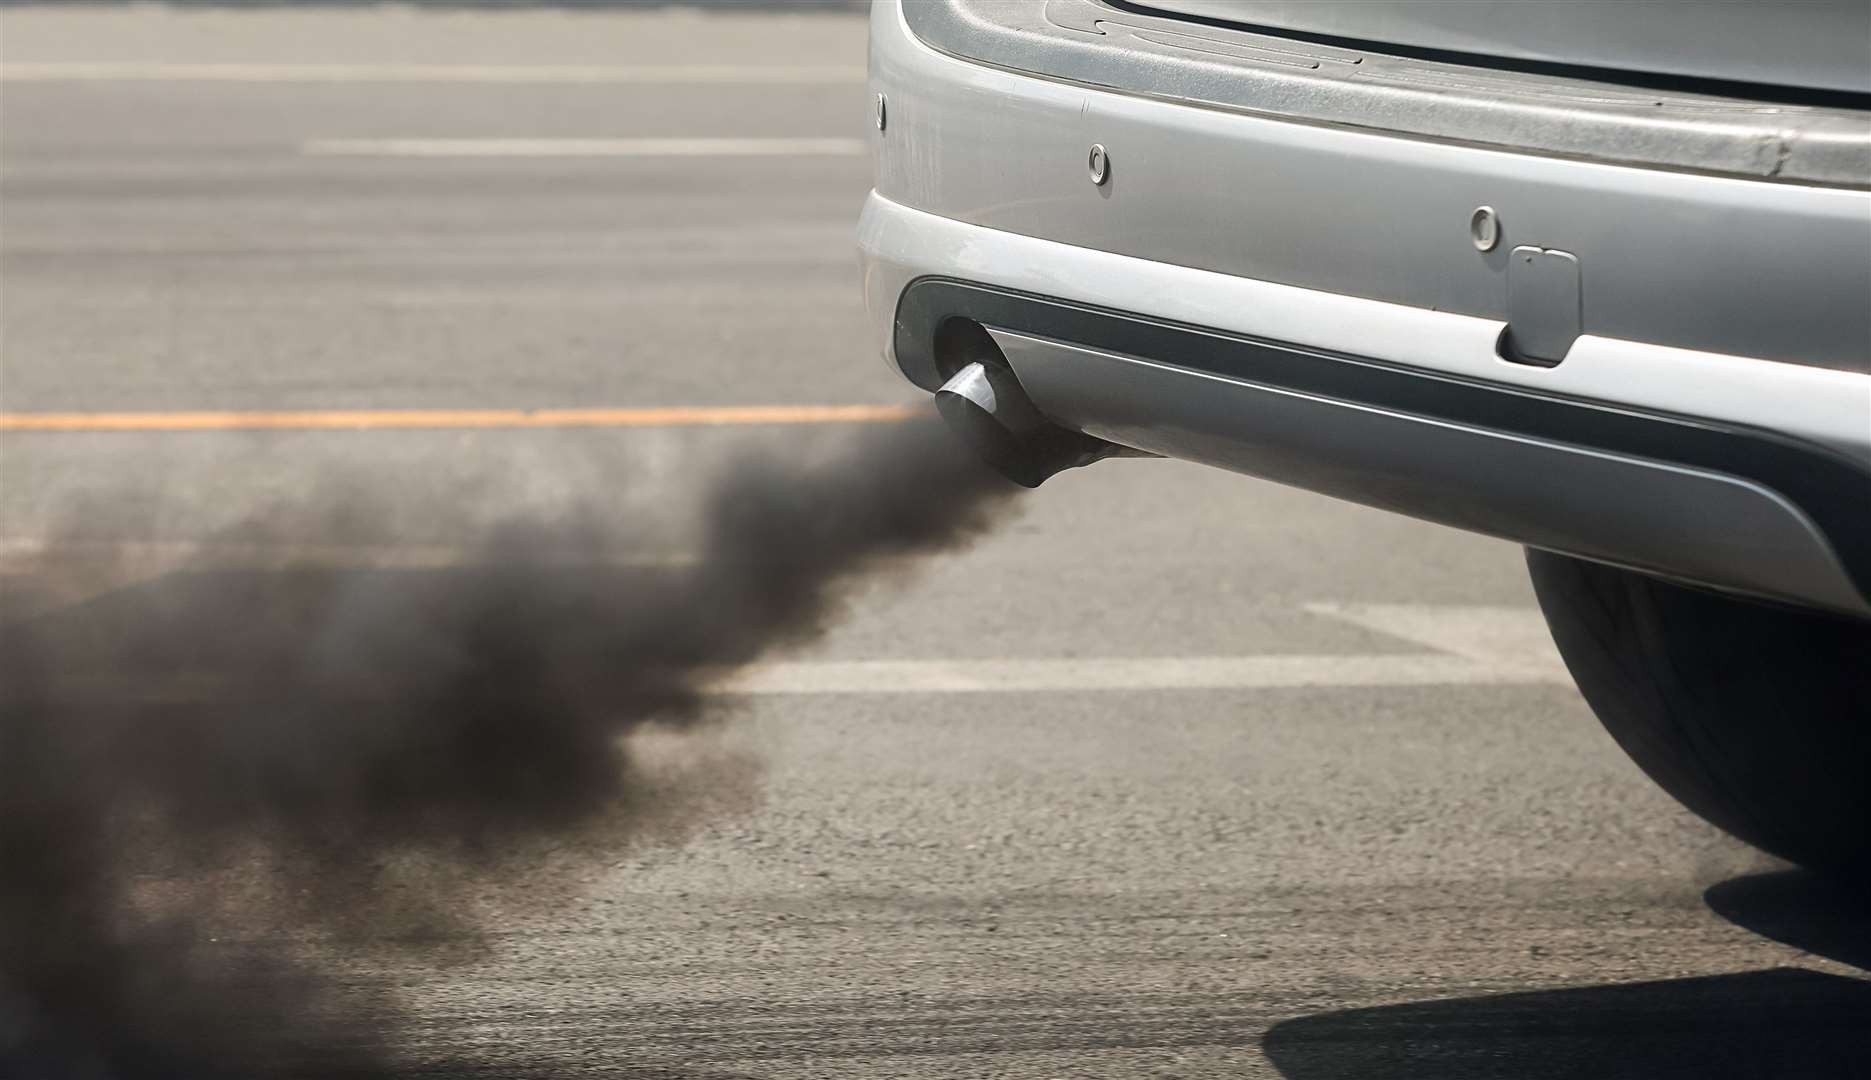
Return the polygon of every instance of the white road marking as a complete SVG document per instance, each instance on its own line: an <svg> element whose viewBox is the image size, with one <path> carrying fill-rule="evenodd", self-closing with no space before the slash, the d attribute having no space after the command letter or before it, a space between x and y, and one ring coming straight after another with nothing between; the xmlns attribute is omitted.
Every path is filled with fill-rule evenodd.
<svg viewBox="0 0 1871 1080"><path fill-rule="evenodd" d="M1305 610L1428 647L1433 652L1371 655L1271 655L1139 658L1133 657L1049 659L806 661L762 664L726 677L715 686L718 693L758 695L1295 688L1490 685L1573 685L1536 608L1312 603Z"/></svg>
<svg viewBox="0 0 1871 1080"><path fill-rule="evenodd" d="M783 662L759 665L726 678L714 686L716 693L758 695L1116 691L1539 684L1570 681L1562 673L1480 662L1457 656L1430 653L1369 655L1268 655L1225 657L821 661Z"/></svg>
<svg viewBox="0 0 1871 1080"><path fill-rule="evenodd" d="M867 76L864 67L852 65L501 65L197 63L102 62L41 62L0 64L0 81L27 82L171 81L314 83L662 84L862 84Z"/></svg>
<svg viewBox="0 0 1871 1080"><path fill-rule="evenodd" d="M437 158L484 157L540 158L545 157L718 157L766 156L862 156L868 149L863 139L841 138L393 138L389 139L324 139L302 143L301 152L308 155Z"/></svg>
<svg viewBox="0 0 1871 1080"><path fill-rule="evenodd" d="M1149 658L1125 657L1089 658L806 661L765 663L704 680L705 692L714 696L772 696L1222 690L1436 687L1572 684L1564 674L1480 662L1442 653L1364 655L1277 655ZM84 673L74 681L85 696L105 700L199 701L216 697L217 676L179 672L155 683L113 684L106 676ZM60 606L83 598L60 597Z"/></svg>
<svg viewBox="0 0 1871 1080"><path fill-rule="evenodd" d="M1428 652L1377 654L1285 654L1230 656L833 660L777 661L722 674L711 686L712 694L748 696L973 693L1513 685L1573 685L1536 608L1308 603L1304 610L1428 647ZM389 567L447 566L473 562L471 553L451 548L378 549L304 546L274 550L263 545L102 545L108 554L136 555L131 581L152 577L189 555L218 567L229 564L267 568L303 563ZM683 566L690 558L675 552L618 552L597 561L604 566ZM17 537L0 542L0 569L28 570L45 549ZM112 580L98 584L118 587L132 582Z"/></svg>
<svg viewBox="0 0 1871 1080"><path fill-rule="evenodd" d="M1379 605L1310 603L1303 606L1313 614L1340 619L1382 633L1495 668L1537 674L1555 681L1571 681L1539 609L1522 607L1433 605Z"/></svg>

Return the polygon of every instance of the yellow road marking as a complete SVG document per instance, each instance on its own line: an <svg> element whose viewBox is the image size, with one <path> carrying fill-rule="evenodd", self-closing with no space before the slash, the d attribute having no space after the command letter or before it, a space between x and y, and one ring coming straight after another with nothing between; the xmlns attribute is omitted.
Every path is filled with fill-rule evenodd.
<svg viewBox="0 0 1871 1080"><path fill-rule="evenodd" d="M140 412L34 412L0 413L0 431L83 432L277 430L360 430L385 429L637 427L894 422L908 419L924 411L917 405L819 405L689 406L630 408L576 408L524 410L483 409L451 410L439 409Z"/></svg>

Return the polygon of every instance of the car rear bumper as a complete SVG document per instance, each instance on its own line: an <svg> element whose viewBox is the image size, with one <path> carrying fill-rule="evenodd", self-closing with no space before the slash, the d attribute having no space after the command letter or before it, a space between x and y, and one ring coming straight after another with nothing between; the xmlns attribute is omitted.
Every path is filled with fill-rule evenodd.
<svg viewBox="0 0 1871 1080"><path fill-rule="evenodd" d="M910 380L932 391L945 375L933 335L944 318L971 318L993 331L1034 401L1056 421L1128 446L1203 461L1542 546L1730 589L1866 616L1871 563L1871 393L1871 192L1594 163L1222 111L1019 74L946 55L917 38L895 3L873 13L873 88L887 97L874 192L860 226L867 302L888 355ZM1555 367L1504 360L1503 334L1527 306L1509 296L1509 254L1516 246L1569 252L1579 270L1579 331ZM1503 238L1491 252L1477 251L1467 225L1479 205L1497 210ZM1105 184L1087 176L1086 149L1097 141L1111 153Z"/></svg>

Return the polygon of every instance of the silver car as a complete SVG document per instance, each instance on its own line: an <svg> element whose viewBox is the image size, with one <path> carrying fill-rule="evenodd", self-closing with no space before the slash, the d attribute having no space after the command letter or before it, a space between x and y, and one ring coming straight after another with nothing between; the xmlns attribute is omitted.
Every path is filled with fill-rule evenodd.
<svg viewBox="0 0 1871 1080"><path fill-rule="evenodd" d="M1523 543L1554 636L1589 702L1640 765L1694 811L1767 850L1843 875L1871 878L1871 0L1638 0L1485 4L1462 0L879 0L872 12L869 67L876 133L875 185L859 226L868 308L884 352L993 463L1023 484L1116 453L1183 457Z"/></svg>

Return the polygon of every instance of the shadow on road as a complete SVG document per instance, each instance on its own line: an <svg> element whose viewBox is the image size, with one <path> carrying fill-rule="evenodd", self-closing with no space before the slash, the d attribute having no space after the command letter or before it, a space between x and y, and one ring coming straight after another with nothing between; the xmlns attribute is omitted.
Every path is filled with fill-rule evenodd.
<svg viewBox="0 0 1871 1080"><path fill-rule="evenodd" d="M1821 877L1803 869L1741 876L1718 884L1705 891L1704 900L1712 910L1726 920L1761 936L1871 972L1871 906Z"/></svg>
<svg viewBox="0 0 1871 1080"><path fill-rule="evenodd" d="M1768 1077L1777 1080L1871 1077L1871 981L1800 969L1781 968L1728 975L1463 998L1333 1012L1283 1022L1270 1029L1261 1044L1269 1061L1289 1080L1652 1080ZM1733 878L1707 890L1705 900L1713 911L1737 925L1788 945L1862 968L1871 967L1871 907L1801 870Z"/></svg>
<svg viewBox="0 0 1871 1080"><path fill-rule="evenodd" d="M1824 973L1782 968L1741 974L1456 999L1328 1013L1279 1023L1262 1040L1266 1056L1288 1080L1650 1080L1737 1078L1847 1078L1871 1074L1871 983Z"/></svg>

